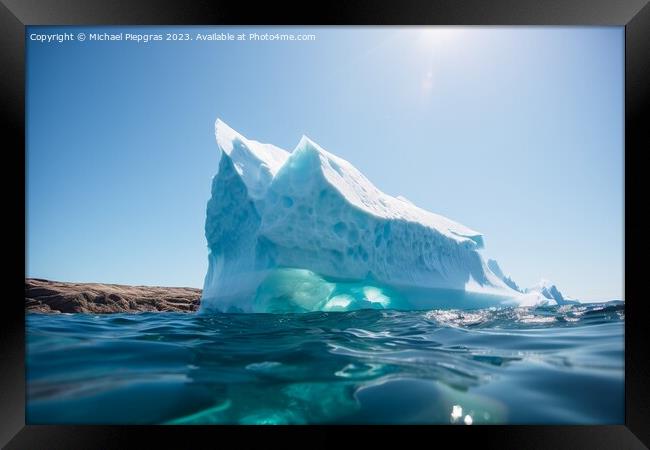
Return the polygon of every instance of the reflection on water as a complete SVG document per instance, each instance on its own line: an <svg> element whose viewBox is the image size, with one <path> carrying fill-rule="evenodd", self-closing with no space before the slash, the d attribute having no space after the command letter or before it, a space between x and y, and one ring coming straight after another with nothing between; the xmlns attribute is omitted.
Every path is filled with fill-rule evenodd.
<svg viewBox="0 0 650 450"><path fill-rule="evenodd" d="M100 316L78 314L64 315L27 315L28 424L55 423L276 424L343 423L431 423L468 425L499 423L623 423L624 331L624 305L620 301L604 304L527 308L494 308L470 311L446 310L407 312L372 310L294 314L221 314L208 316L174 313L119 314Z"/></svg>

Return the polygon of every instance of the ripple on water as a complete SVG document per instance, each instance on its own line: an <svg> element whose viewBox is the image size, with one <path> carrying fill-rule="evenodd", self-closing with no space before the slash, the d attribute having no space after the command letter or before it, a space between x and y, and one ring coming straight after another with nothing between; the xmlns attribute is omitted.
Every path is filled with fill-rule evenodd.
<svg viewBox="0 0 650 450"><path fill-rule="evenodd" d="M218 314L207 316L180 313L27 315L27 417L29 423L161 423L176 424L435 423L466 425L497 423L623 423L624 338L624 303L618 303L531 308L492 308L480 310L389 311L375 310L298 314ZM132 412L124 412L124 403L138 403Z"/></svg>

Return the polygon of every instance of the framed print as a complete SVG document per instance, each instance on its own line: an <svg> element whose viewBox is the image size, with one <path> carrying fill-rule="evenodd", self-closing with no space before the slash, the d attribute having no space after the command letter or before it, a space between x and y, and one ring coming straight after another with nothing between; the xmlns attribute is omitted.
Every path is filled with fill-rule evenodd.
<svg viewBox="0 0 650 450"><path fill-rule="evenodd" d="M155 445L210 445L221 439L264 442L337 444L341 431L371 440L439 439L441 433L463 446L471 441L501 448L644 448L650 440L647 429L648 377L641 249L642 153L649 141L643 114L647 110L650 7L643 0L608 4L581 2L352 2L314 5L310 12L230 3L133 2L124 7L106 2L2 2L3 89L13 189L11 217L25 241L16 245L17 260L23 262L24 296L8 294L3 314L2 443L7 448L124 448L143 438ZM7 278L16 289L21 282L13 257Z"/></svg>

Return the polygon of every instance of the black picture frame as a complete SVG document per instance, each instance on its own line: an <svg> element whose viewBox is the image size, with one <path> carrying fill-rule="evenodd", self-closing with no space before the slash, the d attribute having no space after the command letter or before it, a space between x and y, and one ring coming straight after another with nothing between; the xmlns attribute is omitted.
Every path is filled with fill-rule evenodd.
<svg viewBox="0 0 650 450"><path fill-rule="evenodd" d="M140 445L185 448L216 447L228 442L239 442L233 448L250 447L251 438L265 444L281 443L283 447L342 446L338 433L345 431L364 441L413 445L417 442L439 443L451 441L456 448L474 442L482 448L627 449L646 448L650 443L650 380L646 299L641 290L645 231L641 218L644 205L643 153L650 148L650 126L642 118L647 117L650 86L650 7L647 0L525 0L365 1L290 3L283 6L271 1L254 5L245 2L223 1L120 0L114 1L88 0L0 0L0 88L2 92L4 141L14 143L5 148L5 169L3 178L8 182L5 192L5 227L16 226L15 234L7 231L4 237L15 246L6 261L4 282L11 287L2 302L0 337L0 445L8 449L128 448ZM25 426L25 308L22 296L25 261L25 33L26 25L156 25L254 25L258 24L299 25L611 25L625 26L625 268L626 313L625 326L625 424L608 426L479 426L475 427L423 426L340 427L330 426L276 427L198 426Z"/></svg>

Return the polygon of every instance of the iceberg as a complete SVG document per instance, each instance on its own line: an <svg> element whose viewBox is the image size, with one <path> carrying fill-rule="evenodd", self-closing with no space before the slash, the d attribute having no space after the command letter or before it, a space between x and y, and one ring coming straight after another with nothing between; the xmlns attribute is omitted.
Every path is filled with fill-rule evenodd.
<svg viewBox="0 0 650 450"><path fill-rule="evenodd" d="M279 312L342 311L365 308L418 309L445 308L477 308L503 304L518 304L528 297L488 266L480 254L485 242L482 234L452 220L418 207L404 197L393 197L381 191L349 162L327 151L304 135L293 152L268 144L247 139L217 118L215 126L216 141L220 154L218 172L214 177L206 212L205 233L209 250L208 263L201 303L201 311L241 312Z"/></svg>
<svg viewBox="0 0 650 450"><path fill-rule="evenodd" d="M536 293L540 295L544 298L554 302L558 305L570 304L579 303L578 301L562 294L555 284L548 280L542 279L534 286L530 288L525 289L524 293L528 294L532 293Z"/></svg>
<svg viewBox="0 0 650 450"><path fill-rule="evenodd" d="M548 280L544 279L540 280L535 286L528 288L520 288L516 282L509 276L505 275L497 261L493 259L488 259L487 265L490 270L507 285L514 290L523 294L519 302L519 306L540 305L560 305L581 303L577 300L569 297L562 294L555 284Z"/></svg>

